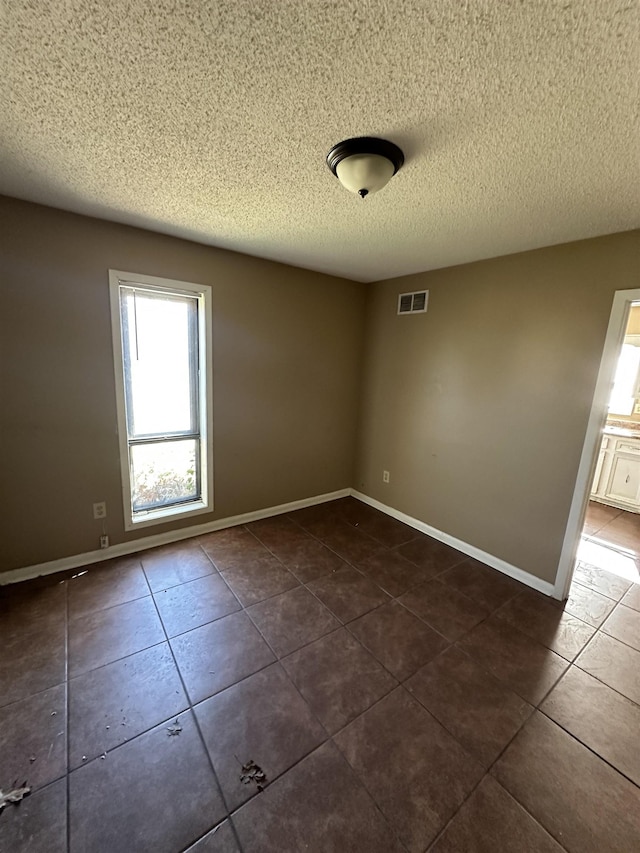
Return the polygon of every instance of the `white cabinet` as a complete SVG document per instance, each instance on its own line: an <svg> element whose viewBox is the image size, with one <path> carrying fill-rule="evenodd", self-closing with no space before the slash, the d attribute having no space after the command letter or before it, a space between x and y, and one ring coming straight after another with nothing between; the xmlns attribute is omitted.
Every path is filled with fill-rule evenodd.
<svg viewBox="0 0 640 853"><path fill-rule="evenodd" d="M616 452L613 458L609 480L605 496L617 501L621 501L639 504L640 490L640 458L630 458Z"/></svg>
<svg viewBox="0 0 640 853"><path fill-rule="evenodd" d="M591 498L599 502L640 513L640 436L620 438L612 435L604 435L602 441L592 487Z"/></svg>

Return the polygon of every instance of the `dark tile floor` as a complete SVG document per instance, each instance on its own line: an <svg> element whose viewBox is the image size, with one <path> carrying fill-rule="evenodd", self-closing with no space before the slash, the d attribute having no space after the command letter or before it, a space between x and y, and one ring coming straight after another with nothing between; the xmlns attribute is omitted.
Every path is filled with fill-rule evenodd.
<svg viewBox="0 0 640 853"><path fill-rule="evenodd" d="M24 853L152 851L211 853L339 853L588 851L625 853L640 849L640 584L594 565L580 564L568 601L561 605L349 497L339 501L215 533L105 564L0 590L0 789L27 782L33 793L0 813L0 850ZM597 508L588 519L592 536L617 519ZM619 522L628 551L634 519Z"/></svg>

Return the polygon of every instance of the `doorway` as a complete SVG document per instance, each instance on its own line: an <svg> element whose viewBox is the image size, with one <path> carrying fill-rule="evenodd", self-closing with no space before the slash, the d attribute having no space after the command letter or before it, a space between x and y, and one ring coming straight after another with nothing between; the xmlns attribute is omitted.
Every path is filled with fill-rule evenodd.
<svg viewBox="0 0 640 853"><path fill-rule="evenodd" d="M553 596L564 600L569 593L573 577L579 583L583 574L587 580L602 571L640 583L640 459L640 411L635 411L640 394L639 382L640 346L640 289L616 291L612 308L566 532Z"/></svg>

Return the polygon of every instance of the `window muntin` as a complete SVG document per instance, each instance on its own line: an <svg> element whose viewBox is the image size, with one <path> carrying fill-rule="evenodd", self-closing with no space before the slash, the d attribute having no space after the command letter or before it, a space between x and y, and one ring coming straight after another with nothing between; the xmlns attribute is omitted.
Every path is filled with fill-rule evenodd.
<svg viewBox="0 0 640 853"><path fill-rule="evenodd" d="M200 513L211 509L212 480L210 458L211 410L209 364L211 330L209 287L111 271L112 316L114 323L114 346L118 403L118 416L126 529L154 523L167 518Z"/></svg>

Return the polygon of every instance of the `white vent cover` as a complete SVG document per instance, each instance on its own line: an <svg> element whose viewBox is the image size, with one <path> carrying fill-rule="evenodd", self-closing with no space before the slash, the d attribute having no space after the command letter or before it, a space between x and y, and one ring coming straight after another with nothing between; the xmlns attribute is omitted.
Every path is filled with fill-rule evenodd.
<svg viewBox="0 0 640 853"><path fill-rule="evenodd" d="M429 291L421 291L419 292L399 294L398 301L398 307L397 314L427 313L428 295Z"/></svg>

